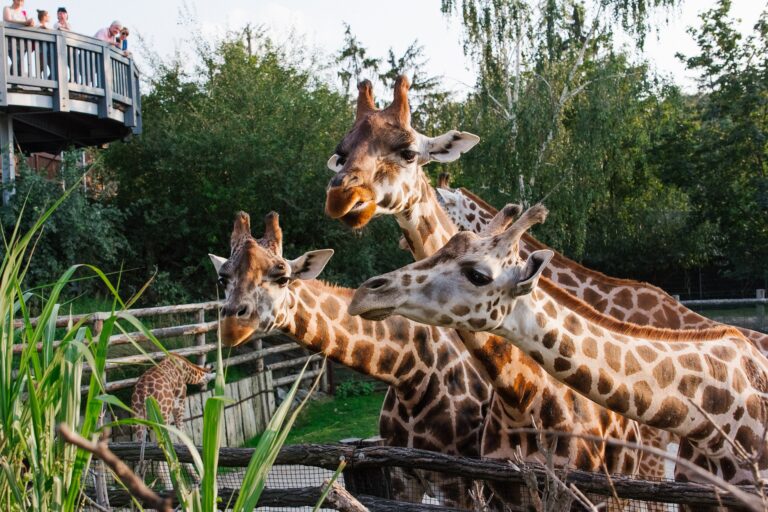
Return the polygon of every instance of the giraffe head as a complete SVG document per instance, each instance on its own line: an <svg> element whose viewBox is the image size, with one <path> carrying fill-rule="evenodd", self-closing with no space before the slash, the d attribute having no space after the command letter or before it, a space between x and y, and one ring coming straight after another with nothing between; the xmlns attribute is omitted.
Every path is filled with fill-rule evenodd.
<svg viewBox="0 0 768 512"><path fill-rule="evenodd" d="M176 354L170 353L168 358L175 363L183 378L184 383L188 384L197 385L204 384L208 377L208 375L212 373L212 369L207 367L202 367L192 363L184 357L180 356Z"/></svg>
<svg viewBox="0 0 768 512"><path fill-rule="evenodd" d="M314 279L323 269L333 254L331 249L311 251L294 260L287 260L282 257L282 232L280 228L278 215L271 211L265 218L265 231L263 237L255 240L251 234L249 215L243 212L238 212L231 238L231 253L228 259L210 255L219 277L219 283L225 288L225 301L221 311L220 332L222 342L227 346L236 346L255 336L265 335L279 327L288 319L292 283L300 279Z"/></svg>
<svg viewBox="0 0 768 512"><path fill-rule="evenodd" d="M363 228L374 215L399 213L406 210L420 192L419 181L422 173L421 166L431 161L446 162L454 161L478 143L480 137L466 132L451 131L436 137L429 137L419 133L411 126L408 97L409 81L404 75L396 79L392 104L379 111L374 105L371 82L365 80L358 85L359 92L355 121L352 128L342 139L328 163L328 167L336 173L328 185L325 210L330 217L339 219L354 229Z"/></svg>
<svg viewBox="0 0 768 512"><path fill-rule="evenodd" d="M368 280L356 291L349 309L349 313L371 319L381 319L393 314L399 314L418 322L476 331L491 331L500 325L507 313L513 311L519 298L532 292L553 254L550 250L535 251L524 261L519 254L519 239L530 227L545 220L548 211L541 204L532 207L510 225L521 209L515 205L508 205L494 218L481 235L465 231L458 233L441 249L430 257L397 270Z"/></svg>

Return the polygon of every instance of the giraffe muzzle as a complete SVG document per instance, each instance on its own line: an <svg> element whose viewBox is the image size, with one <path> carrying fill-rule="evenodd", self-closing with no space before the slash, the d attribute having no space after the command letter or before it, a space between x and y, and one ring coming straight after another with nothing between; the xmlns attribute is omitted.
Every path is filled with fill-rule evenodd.
<svg viewBox="0 0 768 512"><path fill-rule="evenodd" d="M397 288L393 284L393 280L381 276L370 279L362 284L355 292L348 309L349 314L357 316L358 315L365 319L377 321L382 320L392 315L395 310L399 305L400 299Z"/></svg>

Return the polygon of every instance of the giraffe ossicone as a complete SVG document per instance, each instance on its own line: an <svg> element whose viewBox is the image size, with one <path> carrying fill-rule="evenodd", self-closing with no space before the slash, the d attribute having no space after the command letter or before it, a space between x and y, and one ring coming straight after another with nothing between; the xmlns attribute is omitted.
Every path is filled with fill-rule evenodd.
<svg viewBox="0 0 768 512"><path fill-rule="evenodd" d="M554 254L548 250L533 251L524 261L519 254L519 240L530 227L544 220L548 211L539 204L531 208L502 233L488 238L462 231L432 257L366 281L355 293L349 313L380 318L396 313L418 321L474 331L488 331L508 339L508 347L486 347L502 359L505 351L517 347L541 365L550 375L595 402L619 414L681 436L680 456L734 483L753 484L755 475L733 449L734 441L754 456L761 478L768 476L768 447L765 436L768 417L768 359L735 328L725 326L702 330L675 330L640 326L611 318L558 288L541 274ZM698 476L678 467L678 478L698 480Z"/></svg>

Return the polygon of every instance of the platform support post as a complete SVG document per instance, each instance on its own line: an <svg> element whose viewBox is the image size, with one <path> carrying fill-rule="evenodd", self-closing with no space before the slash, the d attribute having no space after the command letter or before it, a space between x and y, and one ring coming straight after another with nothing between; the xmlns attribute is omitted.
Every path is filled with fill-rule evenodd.
<svg viewBox="0 0 768 512"><path fill-rule="evenodd" d="M15 193L15 189L14 185L16 172L16 165L14 155L14 145L13 124L11 115L0 112L0 152L2 160L2 167L3 205L8 205L10 199Z"/></svg>

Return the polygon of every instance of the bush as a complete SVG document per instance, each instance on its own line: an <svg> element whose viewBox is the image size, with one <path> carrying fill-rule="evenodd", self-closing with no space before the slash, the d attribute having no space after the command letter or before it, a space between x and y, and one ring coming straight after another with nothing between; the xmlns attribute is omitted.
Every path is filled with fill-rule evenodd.
<svg viewBox="0 0 768 512"><path fill-rule="evenodd" d="M367 396L373 394L375 386L373 382L358 380L348 380L340 383L336 388L335 397L343 399L358 396Z"/></svg>

